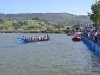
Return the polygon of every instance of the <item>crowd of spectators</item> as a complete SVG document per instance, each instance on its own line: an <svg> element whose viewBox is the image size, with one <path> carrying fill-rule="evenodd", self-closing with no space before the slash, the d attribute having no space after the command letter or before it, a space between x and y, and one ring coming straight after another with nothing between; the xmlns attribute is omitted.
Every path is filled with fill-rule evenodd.
<svg viewBox="0 0 100 75"><path fill-rule="evenodd" d="M83 31L82 35L95 43L98 43L99 45L100 37L100 26L96 27L85 27L83 30Z"/></svg>

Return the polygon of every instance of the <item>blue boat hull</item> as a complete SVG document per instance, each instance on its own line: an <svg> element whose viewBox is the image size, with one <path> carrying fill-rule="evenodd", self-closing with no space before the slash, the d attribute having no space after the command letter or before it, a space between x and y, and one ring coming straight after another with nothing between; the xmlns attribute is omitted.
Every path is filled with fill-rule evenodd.
<svg viewBox="0 0 100 75"><path fill-rule="evenodd" d="M48 41L50 38L49 36L47 39L43 40L24 40L21 38L17 38L17 41L19 44L22 43L34 42L44 41Z"/></svg>

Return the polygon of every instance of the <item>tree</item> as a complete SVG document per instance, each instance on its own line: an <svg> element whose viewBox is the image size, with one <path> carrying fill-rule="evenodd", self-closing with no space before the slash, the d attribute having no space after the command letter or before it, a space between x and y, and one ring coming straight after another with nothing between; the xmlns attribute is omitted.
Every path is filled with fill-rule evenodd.
<svg viewBox="0 0 100 75"><path fill-rule="evenodd" d="M16 30L21 27L21 25L17 23L12 23L12 25L14 28Z"/></svg>
<svg viewBox="0 0 100 75"><path fill-rule="evenodd" d="M1 19L0 18L0 23L3 23L5 21Z"/></svg>
<svg viewBox="0 0 100 75"><path fill-rule="evenodd" d="M89 14L90 18L90 20L92 20L94 24L94 26L100 26L100 0L98 1L96 1L94 5L93 3L91 7L92 12L93 13Z"/></svg>
<svg viewBox="0 0 100 75"><path fill-rule="evenodd" d="M58 24L57 27L59 31L61 27L61 24Z"/></svg>
<svg viewBox="0 0 100 75"><path fill-rule="evenodd" d="M32 20L38 20L39 21L40 20L39 17L34 17L36 18L32 18Z"/></svg>

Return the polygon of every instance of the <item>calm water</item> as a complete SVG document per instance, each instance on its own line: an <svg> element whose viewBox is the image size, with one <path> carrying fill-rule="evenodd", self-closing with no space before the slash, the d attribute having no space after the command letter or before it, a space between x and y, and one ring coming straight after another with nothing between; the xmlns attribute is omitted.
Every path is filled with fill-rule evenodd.
<svg viewBox="0 0 100 75"><path fill-rule="evenodd" d="M41 36L45 34L31 34L13 33L0 33L0 75L100 75L100 57L99 57L86 46L82 41L80 42L74 42L70 39L74 36L68 36L65 34L50 34L51 39L49 40L51 41L41 42L32 43L22 44L17 44L17 39L18 37L22 37L23 35L27 36L32 35L39 35Z"/></svg>

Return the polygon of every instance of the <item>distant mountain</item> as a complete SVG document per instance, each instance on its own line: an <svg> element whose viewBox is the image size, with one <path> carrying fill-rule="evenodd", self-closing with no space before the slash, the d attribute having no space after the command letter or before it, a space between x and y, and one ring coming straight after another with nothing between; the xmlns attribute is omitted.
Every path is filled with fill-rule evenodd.
<svg viewBox="0 0 100 75"><path fill-rule="evenodd" d="M90 22L90 20L89 16L83 15L75 15L67 13L26 13L12 14L4 14L0 13L0 19L7 20L15 20L13 19L22 20L27 20L31 19L38 18L41 20L45 20L49 22L60 23L68 23L81 22L86 23Z"/></svg>

